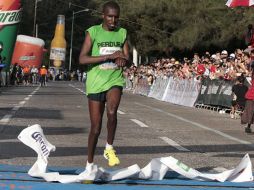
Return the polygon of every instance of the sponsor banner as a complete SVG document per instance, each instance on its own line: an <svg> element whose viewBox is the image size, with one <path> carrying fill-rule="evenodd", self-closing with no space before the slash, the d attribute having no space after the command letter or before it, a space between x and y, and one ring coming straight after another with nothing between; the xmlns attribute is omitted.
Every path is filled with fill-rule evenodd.
<svg viewBox="0 0 254 190"><path fill-rule="evenodd" d="M167 87L163 96L162 100L165 101L175 104L180 105L191 107L193 107L195 103L199 93L200 87L200 81L191 80L185 79L173 79L172 76L169 80Z"/></svg>
<svg viewBox="0 0 254 190"><path fill-rule="evenodd" d="M11 60L14 49L18 28L19 24L18 24L21 20L22 11L21 6L21 1L19 0L0 0L0 43L3 48L4 49L0 51L1 58L5 58L4 63L7 66L3 69L8 72L10 67Z"/></svg>
<svg viewBox="0 0 254 190"><path fill-rule="evenodd" d="M0 25L10 25L15 24L20 22L21 18L21 12L22 12L20 8L19 10L7 11L0 11Z"/></svg>
<svg viewBox="0 0 254 190"><path fill-rule="evenodd" d="M47 159L51 151L55 151L55 146L48 142L44 135L43 131L40 125L36 124L35 124L21 131L22 132L18 135L18 139L26 145L33 149L38 155L38 159L30 169L28 172L29 176L34 174L34 176L40 177L40 173L45 173L48 161Z"/></svg>
<svg viewBox="0 0 254 190"><path fill-rule="evenodd" d="M172 77L168 78L160 77L158 77L154 82L151 87L149 86L147 80L146 82L142 81L145 79L139 79L139 83L135 86L134 93L145 95L148 95L150 97L175 104L182 105L190 107L193 107L195 103L199 93L200 89L200 81L191 80L185 79L176 79Z"/></svg>
<svg viewBox="0 0 254 190"><path fill-rule="evenodd" d="M231 98L232 91L232 87L234 83L233 81L229 81L214 79L215 80L208 79L204 79L202 82L201 89L197 100L196 103L207 105L221 106L226 107L231 107L231 103L232 97Z"/></svg>
<svg viewBox="0 0 254 190"><path fill-rule="evenodd" d="M191 80L187 79L177 79L172 77L168 78L159 77L153 82L152 86L148 85L147 79L145 77L137 80L139 81L134 86L134 93L143 95L151 97L160 100L183 106L193 107L196 103L208 105L227 107L231 107L231 103L232 97L231 98L232 91L232 87L235 81L228 81L216 79L213 80L209 79L203 79L202 82L192 79Z"/></svg>

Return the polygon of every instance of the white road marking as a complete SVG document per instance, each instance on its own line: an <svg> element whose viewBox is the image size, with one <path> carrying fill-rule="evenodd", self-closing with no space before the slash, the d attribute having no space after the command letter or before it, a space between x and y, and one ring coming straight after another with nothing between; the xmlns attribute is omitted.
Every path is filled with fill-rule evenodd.
<svg viewBox="0 0 254 190"><path fill-rule="evenodd" d="M82 90L83 89L78 88L73 85L70 84L68 85L74 88L79 91L85 95L87 94Z"/></svg>
<svg viewBox="0 0 254 190"><path fill-rule="evenodd" d="M143 128L147 128L150 126L148 126L142 122L136 119L129 119L138 125Z"/></svg>
<svg viewBox="0 0 254 190"><path fill-rule="evenodd" d="M41 87L37 87L33 92L26 97L25 96L24 101L19 102L19 105L16 105L16 106L12 108L12 112L11 113L13 114L8 114L3 117L0 121L0 123L8 123L13 116L14 114L15 116L15 112L19 110L21 106L22 107L26 102L27 101L28 101L32 95L36 93L39 89Z"/></svg>
<svg viewBox="0 0 254 190"><path fill-rule="evenodd" d="M0 121L2 123L8 123L10 120L12 116L13 115L5 115Z"/></svg>
<svg viewBox="0 0 254 190"><path fill-rule="evenodd" d="M122 115L124 115L126 113L120 110L119 110L116 112Z"/></svg>
<svg viewBox="0 0 254 190"><path fill-rule="evenodd" d="M12 108L12 111L16 111L19 110L20 106L16 106Z"/></svg>
<svg viewBox="0 0 254 190"><path fill-rule="evenodd" d="M171 113L166 112L160 109L156 108L146 105L136 102L135 103L135 104L145 107L158 112L163 113L167 115L177 119L183 121L187 123L192 124L192 126L198 127L215 133L226 138L239 143L247 145L254 148L254 144L251 143L251 142L239 139L239 138L234 137L222 132L208 127L199 123L195 122L192 121L179 116Z"/></svg>
<svg viewBox="0 0 254 190"><path fill-rule="evenodd" d="M23 101L19 102L20 105L24 105L26 102L27 101Z"/></svg>
<svg viewBox="0 0 254 190"><path fill-rule="evenodd" d="M187 151L185 152L191 151L183 147L171 139L170 139L167 137L158 137L168 144L181 151Z"/></svg>
<svg viewBox="0 0 254 190"><path fill-rule="evenodd" d="M17 139L2 139L4 140L0 140L1 143L8 142L21 142Z"/></svg>
<svg viewBox="0 0 254 190"><path fill-rule="evenodd" d="M220 173L226 171L227 169L223 167L217 167L213 169L215 171Z"/></svg>

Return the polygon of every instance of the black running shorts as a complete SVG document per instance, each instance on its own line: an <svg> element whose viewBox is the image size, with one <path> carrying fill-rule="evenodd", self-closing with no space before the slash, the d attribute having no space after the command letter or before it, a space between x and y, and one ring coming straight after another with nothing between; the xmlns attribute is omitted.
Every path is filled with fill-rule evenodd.
<svg viewBox="0 0 254 190"><path fill-rule="evenodd" d="M87 95L88 99L95 101L104 102L106 102L106 96L108 91L114 88L118 88L121 92L122 94L123 87L121 86L114 85L116 86L113 86L109 89L106 91L101 92L99 93L89 94Z"/></svg>

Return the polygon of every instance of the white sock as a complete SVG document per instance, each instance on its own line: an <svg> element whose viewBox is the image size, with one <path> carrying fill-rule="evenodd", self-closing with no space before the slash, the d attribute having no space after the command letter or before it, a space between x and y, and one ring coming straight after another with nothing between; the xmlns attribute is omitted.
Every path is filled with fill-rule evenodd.
<svg viewBox="0 0 254 190"><path fill-rule="evenodd" d="M90 164L87 160L86 169L91 169L94 164L93 162L91 163Z"/></svg>
<svg viewBox="0 0 254 190"><path fill-rule="evenodd" d="M106 144L106 149L113 149L113 145L111 145L107 143Z"/></svg>

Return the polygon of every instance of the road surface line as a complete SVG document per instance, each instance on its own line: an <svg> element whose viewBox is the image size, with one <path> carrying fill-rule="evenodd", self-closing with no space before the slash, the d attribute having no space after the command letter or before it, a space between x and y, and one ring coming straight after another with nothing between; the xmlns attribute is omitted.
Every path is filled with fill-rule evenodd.
<svg viewBox="0 0 254 190"><path fill-rule="evenodd" d="M24 101L19 102L19 105L16 105L16 106L12 108L12 112L13 112L12 114L8 114L3 117L0 121L0 123L8 123L15 113L15 112L19 110L21 106L22 107L26 102L27 101L28 101L32 95L33 94L41 87L37 87L36 90L35 90L29 95L25 98L24 97Z"/></svg>
<svg viewBox="0 0 254 190"><path fill-rule="evenodd" d="M217 167L213 169L215 171L220 173L226 171L227 169L223 167Z"/></svg>
<svg viewBox="0 0 254 190"><path fill-rule="evenodd" d="M0 121L2 123L8 123L10 120L12 116L13 115L5 115Z"/></svg>
<svg viewBox="0 0 254 190"><path fill-rule="evenodd" d="M158 137L168 144L181 151L191 151L183 147L171 139L167 137Z"/></svg>
<svg viewBox="0 0 254 190"><path fill-rule="evenodd" d="M136 119L129 119L138 125L143 128L147 128L150 126L148 126L142 122Z"/></svg>
<svg viewBox="0 0 254 190"><path fill-rule="evenodd" d="M21 142L17 139L2 139L4 140L0 140L1 143L10 142Z"/></svg>
<svg viewBox="0 0 254 190"><path fill-rule="evenodd" d="M239 139L235 137L229 135L220 131L213 129L199 123L195 122L192 121L179 116L171 113L166 112L160 109L156 108L146 105L136 102L134 103L137 104L137 105L145 107L158 112L163 113L167 115L177 119L193 125L194 126L210 131L215 133L221 136L229 139L233 141L235 141L239 143L245 144L251 147L254 147L254 143L253 145L251 142Z"/></svg>
<svg viewBox="0 0 254 190"><path fill-rule="evenodd" d="M19 102L20 105L24 105L26 102L27 101L23 101Z"/></svg>
<svg viewBox="0 0 254 190"><path fill-rule="evenodd" d="M86 91L85 93L83 90L72 85L68 85L74 88L79 91L85 95L86 95Z"/></svg>
<svg viewBox="0 0 254 190"><path fill-rule="evenodd" d="M126 113L120 110L119 110L116 112L122 115L124 115Z"/></svg>
<svg viewBox="0 0 254 190"><path fill-rule="evenodd" d="M20 107L21 106L16 106L12 108L12 111L18 111Z"/></svg>

